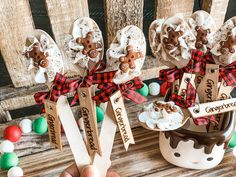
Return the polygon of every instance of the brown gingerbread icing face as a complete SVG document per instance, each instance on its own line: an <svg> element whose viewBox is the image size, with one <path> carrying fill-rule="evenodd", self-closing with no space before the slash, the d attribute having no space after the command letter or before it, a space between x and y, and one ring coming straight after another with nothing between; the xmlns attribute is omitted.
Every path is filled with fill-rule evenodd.
<svg viewBox="0 0 236 177"><path fill-rule="evenodd" d="M134 51L132 46L130 45L128 45L126 49L128 50L126 51L128 51L126 56L123 56L119 58L119 60L121 63L119 67L121 71L125 73L128 72L129 69L134 69L135 67L135 60L142 57L142 53L140 52L136 52Z"/></svg>
<svg viewBox="0 0 236 177"><path fill-rule="evenodd" d="M41 43L37 42L33 45L33 49L31 51L27 51L25 54L26 57L29 58L33 58L34 63L33 63L35 67L39 67L39 66L44 68L48 67L49 62L48 61L47 56L48 58L48 54L47 52L44 54L45 53L40 50L40 44Z"/></svg>
<svg viewBox="0 0 236 177"><path fill-rule="evenodd" d="M233 48L236 44L236 36L233 36L232 32L230 32L226 35L228 35L226 41L221 41L220 44L220 49L219 49L222 54L225 55L229 54L230 53L234 53L235 51L235 49Z"/></svg>
<svg viewBox="0 0 236 177"><path fill-rule="evenodd" d="M168 27L167 29L168 35L168 39L166 36L163 40L164 44L166 49L171 50L175 47L179 46L180 42L179 44L178 38L183 35L183 31L175 31L172 27Z"/></svg>
<svg viewBox="0 0 236 177"><path fill-rule="evenodd" d="M207 36L210 32L210 29L208 29L204 30L202 27L198 26L197 25L195 29L197 32L195 47L198 49L201 49L203 46L204 43L206 45L208 43Z"/></svg>
<svg viewBox="0 0 236 177"><path fill-rule="evenodd" d="M102 48L102 44L100 42L94 43L93 41L93 37L94 33L92 32L88 32L85 38L81 38L81 37L76 39L76 41L78 44L82 44L84 47L83 51L81 52L85 55L87 55L91 58L96 58L98 56L99 52L98 53L97 49Z"/></svg>

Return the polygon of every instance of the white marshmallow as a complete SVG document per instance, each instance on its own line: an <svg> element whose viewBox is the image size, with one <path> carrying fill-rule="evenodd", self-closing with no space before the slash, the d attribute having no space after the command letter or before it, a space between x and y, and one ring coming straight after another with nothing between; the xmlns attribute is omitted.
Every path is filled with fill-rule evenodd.
<svg viewBox="0 0 236 177"><path fill-rule="evenodd" d="M0 145L0 151L2 154L6 152L13 152L14 150L14 146L12 142L8 140L4 140Z"/></svg>
<svg viewBox="0 0 236 177"><path fill-rule="evenodd" d="M23 119L20 123L19 125L21 129L22 132L25 133L30 133L32 130L32 121L29 119Z"/></svg>

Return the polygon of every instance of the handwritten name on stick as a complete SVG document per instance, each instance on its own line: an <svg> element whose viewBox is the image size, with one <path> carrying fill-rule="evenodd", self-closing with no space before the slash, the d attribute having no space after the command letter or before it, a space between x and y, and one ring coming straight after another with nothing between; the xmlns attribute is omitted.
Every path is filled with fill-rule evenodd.
<svg viewBox="0 0 236 177"><path fill-rule="evenodd" d="M61 150L62 150L61 130L61 125L58 117L57 104L58 103L48 100L47 100L44 102L46 115L48 126L48 131L50 143L55 147Z"/></svg>
<svg viewBox="0 0 236 177"><path fill-rule="evenodd" d="M93 157L95 153L99 153L97 154L102 155L98 134L96 117L95 110L95 103L92 99L92 95L94 92L94 87L92 86L90 87L86 87L78 88L78 92L80 101L81 111L83 119L86 137L86 140L88 148L89 154Z"/></svg>
<svg viewBox="0 0 236 177"><path fill-rule="evenodd" d="M193 118L197 118L200 117L213 115L226 112L232 111L236 109L236 98L232 98L232 99L223 100L211 102L200 104L193 107L189 107L188 109L190 112Z"/></svg>
<svg viewBox="0 0 236 177"><path fill-rule="evenodd" d="M128 119L126 110L124 104L122 96L120 92L121 91L118 91L112 95L110 99L111 101L112 106L115 117L118 125L121 136L125 147L126 151L128 150L129 144L135 144L132 132L130 126L129 121Z"/></svg>

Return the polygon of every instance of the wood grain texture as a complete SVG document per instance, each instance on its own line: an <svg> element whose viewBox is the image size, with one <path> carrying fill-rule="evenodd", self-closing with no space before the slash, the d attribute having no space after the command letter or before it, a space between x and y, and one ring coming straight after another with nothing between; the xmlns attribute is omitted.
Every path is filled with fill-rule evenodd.
<svg viewBox="0 0 236 177"><path fill-rule="evenodd" d="M62 53L65 70L69 76L73 76L78 75L78 70L74 65L68 58L65 53L63 49L65 44L66 35L70 34L70 31L74 21L79 18L82 17L89 16L89 14L87 0L71 0L67 1L63 0L45 0L48 14L52 29L54 36L59 48Z"/></svg>
<svg viewBox="0 0 236 177"><path fill-rule="evenodd" d="M190 16L192 14L193 10L194 0L156 0L157 7L156 8L156 18L166 18L176 14L177 13L183 13L184 16Z"/></svg>
<svg viewBox="0 0 236 177"><path fill-rule="evenodd" d="M107 46L109 45L115 36L117 31L128 25L135 25L142 29L143 25L143 9L144 1L142 0L128 0L130 1L122 0L106 0L104 1L105 7L105 20L106 24L107 42Z"/></svg>
<svg viewBox="0 0 236 177"><path fill-rule="evenodd" d="M39 91L46 91L47 87L44 85L37 85L33 87L14 88L10 86L0 87L0 104L2 109L5 110L12 110L21 108L29 106L35 105L35 102L33 97L34 93L35 93ZM152 78L156 78L159 76L159 72L162 68L163 69L168 67L161 65L158 64L157 60L150 56L147 56L144 63L141 78L143 80L147 80ZM5 116L2 114L0 114L0 122L6 121L5 120ZM72 97L72 94L67 95Z"/></svg>
<svg viewBox="0 0 236 177"><path fill-rule="evenodd" d="M33 74L29 71L24 63L25 59L21 53L23 49L26 37L32 33L34 29L34 25L30 8L28 0L2 0L0 3L0 7L1 11L0 16L0 49L12 81L15 87L28 86L35 84Z"/></svg>
<svg viewBox="0 0 236 177"><path fill-rule="evenodd" d="M223 24L225 17L225 16L227 9L229 0L204 0L202 5L202 9L210 13L214 20L215 20L217 28L218 27L219 27Z"/></svg>
<svg viewBox="0 0 236 177"><path fill-rule="evenodd" d="M202 177L217 176L234 176L235 172L234 168L232 166L235 160L231 152L227 152L222 162L215 168L207 170L193 170L181 168L170 164L164 160L160 152L158 140L158 133L153 131L144 130L142 127L133 128L133 132L136 144L130 147L129 151L126 153L123 147L121 138L117 132L111 157L112 163L111 170L115 171L120 174L121 177L139 177L143 176L148 177L166 176L170 177L183 176L198 176ZM50 143L44 142L48 140L45 137L37 136L37 138L31 139L30 136L24 138L22 144L17 144L16 148L16 152L20 157L20 162L19 166L23 168L26 176L33 177L58 177L61 172L73 162L72 154L64 136L63 137L64 148L62 152L48 147ZM31 155L23 155L20 151L27 151L28 147L30 150L30 145L40 148L44 147L44 151L31 152ZM0 176L4 177L6 176L6 172L0 170Z"/></svg>

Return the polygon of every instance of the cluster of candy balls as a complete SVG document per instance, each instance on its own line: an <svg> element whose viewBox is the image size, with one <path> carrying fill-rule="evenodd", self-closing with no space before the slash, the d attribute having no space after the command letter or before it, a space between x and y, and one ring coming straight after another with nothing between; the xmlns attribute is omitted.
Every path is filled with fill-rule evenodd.
<svg viewBox="0 0 236 177"><path fill-rule="evenodd" d="M1 155L0 160L0 166L2 170L8 170L7 176L10 177L21 177L25 174L23 174L23 170L19 167L17 166L19 161L17 155L13 152L14 150L14 144L12 143L19 141L22 135L22 134L26 134L32 132L32 130L37 134L42 135L46 133L48 128L46 118L42 117L39 117L33 121L29 119L23 119L19 124L19 126L15 125L13 125L6 127L3 131L3 136L4 140L1 142L0 147L0 151Z"/></svg>

